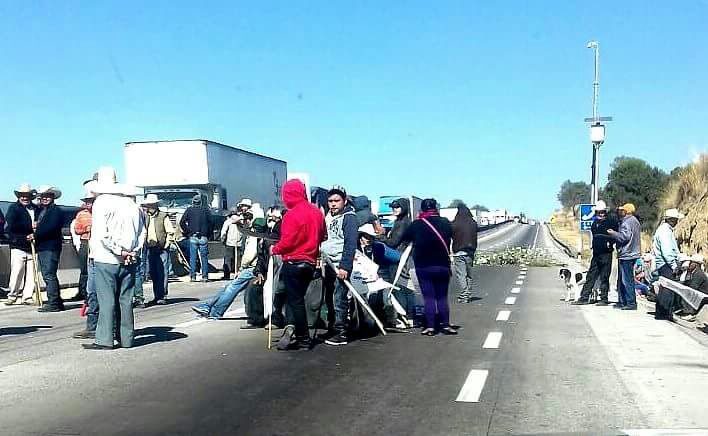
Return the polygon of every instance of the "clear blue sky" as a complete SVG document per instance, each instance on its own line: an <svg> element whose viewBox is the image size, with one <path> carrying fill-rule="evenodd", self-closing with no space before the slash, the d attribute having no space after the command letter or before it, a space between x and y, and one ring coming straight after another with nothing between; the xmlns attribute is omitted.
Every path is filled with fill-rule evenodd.
<svg viewBox="0 0 708 436"><path fill-rule="evenodd" d="M601 41L600 114L614 116L602 154L604 179L611 159L618 155L635 155L668 170L691 159L693 153L708 149L708 31L708 1L653 2L639 1L474 2L386 1L331 2L31 1L0 0L0 124L2 156L0 199L11 199L13 188L21 182L53 183L65 191L63 203L78 204L82 181L99 165L110 164L123 172L122 143L137 140L201 138L216 140L287 160L291 171L309 171L317 185L343 184L353 193L375 196L410 192L448 202L453 197L544 217L557 206L556 193L563 179L589 179L590 144L583 118L591 114L592 51L584 47L591 38Z"/></svg>

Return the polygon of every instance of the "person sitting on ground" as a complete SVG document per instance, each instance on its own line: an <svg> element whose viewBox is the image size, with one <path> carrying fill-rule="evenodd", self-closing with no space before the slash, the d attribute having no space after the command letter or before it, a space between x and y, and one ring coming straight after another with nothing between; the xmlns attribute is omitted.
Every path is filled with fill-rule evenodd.
<svg viewBox="0 0 708 436"><path fill-rule="evenodd" d="M645 253L641 258L637 260L634 267L635 289L637 295L642 295L648 298L651 291L651 285L650 266L652 261L652 257L650 253Z"/></svg>
<svg viewBox="0 0 708 436"><path fill-rule="evenodd" d="M458 302L470 302L472 297L473 277L473 270L474 262L478 241L477 235L478 231L478 226L469 208L465 204L461 203L457 206L457 213L452 223L453 232L452 241L452 251L454 259L454 270L458 288Z"/></svg>
<svg viewBox="0 0 708 436"><path fill-rule="evenodd" d="M280 237L280 229L282 218L282 209L278 206L273 206L266 211L266 226L265 237L258 240L258 251L254 274L255 276L250 285L244 298L248 321L241 329L249 329L263 327L268 328L267 321L264 317L263 296L263 285L266 281L269 262L271 258L270 250ZM285 293L279 278L279 272L283 262L280 256L273 256L273 305L271 318L272 328L282 329L285 325L285 318L283 314L283 309L285 302Z"/></svg>
<svg viewBox="0 0 708 436"><path fill-rule="evenodd" d="M439 216L437 202L434 198L422 200L420 216L410 225L402 237L402 241L412 242L414 247L412 257L424 300L426 325L421 334L433 337L438 331L444 334L452 335L457 334L456 330L450 326L449 317L448 289L450 278L450 254L449 249L453 232L451 223L445 218Z"/></svg>
<svg viewBox="0 0 708 436"><path fill-rule="evenodd" d="M349 291L343 281L351 277L355 252L357 248L358 228L357 217L353 207L347 203L347 194L343 187L333 187L328 193L328 201L329 211L325 219L327 231L327 239L322 243L321 250L326 263L324 272L323 283L328 314L328 331L325 335L325 343L329 345L346 345L351 339L349 328Z"/></svg>
<svg viewBox="0 0 708 436"><path fill-rule="evenodd" d="M247 287L249 283L254 277L254 269L257 258L258 237L248 235L246 239L246 246L243 257L239 261L237 277L212 297L199 304L195 305L191 309L199 315L211 319L220 319L228 309L239 294ZM243 213L243 229L251 229L253 217L250 212ZM254 223L255 231L260 232L265 232L265 225L263 218L260 218L259 224Z"/></svg>
<svg viewBox="0 0 708 436"><path fill-rule="evenodd" d="M686 272L682 278L681 283L708 296L708 276L703 269L705 258L699 254L694 254L684 261L682 265ZM695 309L688 304L685 300L680 299L679 308L679 314L684 320L691 321L695 321L695 316L701 308Z"/></svg>

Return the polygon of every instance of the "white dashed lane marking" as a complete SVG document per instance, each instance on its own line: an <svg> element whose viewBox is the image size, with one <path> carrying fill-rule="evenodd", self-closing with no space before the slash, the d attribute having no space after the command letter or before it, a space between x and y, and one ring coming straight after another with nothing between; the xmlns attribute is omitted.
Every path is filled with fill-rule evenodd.
<svg viewBox="0 0 708 436"><path fill-rule="evenodd" d="M502 338L502 332L489 332L486 339L482 347L484 349L498 349Z"/></svg>
<svg viewBox="0 0 708 436"><path fill-rule="evenodd" d="M521 288L517 287L513 287L515 288L512 288L511 293L514 294L519 294L521 292Z"/></svg>
<svg viewBox="0 0 708 436"><path fill-rule="evenodd" d="M460 402L465 402L478 403L488 375L488 370L477 370L473 369L469 373L455 401Z"/></svg>
<svg viewBox="0 0 708 436"><path fill-rule="evenodd" d="M509 310L500 310L496 318L496 321L508 321L510 317L511 311Z"/></svg>
<svg viewBox="0 0 708 436"><path fill-rule="evenodd" d="M523 280L518 280L514 283L517 285L523 285Z"/></svg>
<svg viewBox="0 0 708 436"><path fill-rule="evenodd" d="M516 297L507 297L504 304L508 305L512 305L515 304L516 300Z"/></svg>

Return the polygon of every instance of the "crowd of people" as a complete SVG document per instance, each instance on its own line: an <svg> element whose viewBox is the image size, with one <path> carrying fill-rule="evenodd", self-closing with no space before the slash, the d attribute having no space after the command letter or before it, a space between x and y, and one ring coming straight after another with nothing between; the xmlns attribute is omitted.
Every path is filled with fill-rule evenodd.
<svg viewBox="0 0 708 436"><path fill-rule="evenodd" d="M613 307L624 310L637 310L637 296L641 296L658 303L655 315L657 319L673 319L674 314L689 320L693 320L697 311L676 294L668 290L659 292L658 278L663 277L680 283L708 296L708 278L704 270L704 257L699 254L688 255L681 253L674 231L678 223L684 216L675 208L668 209L663 213L662 221L653 236L651 250L641 254L641 225L636 216L636 207L630 203L624 204L617 209L617 217L611 215L605 202L601 200L596 203L594 209L595 219L591 226L592 240L592 258L581 293L573 304L580 305L595 304L599 306L609 306L608 298L614 251L617 258L617 287L618 301ZM592 299L594 290L598 296Z"/></svg>
<svg viewBox="0 0 708 436"><path fill-rule="evenodd" d="M399 331L420 325L422 335L457 335L457 328L450 320L448 288L454 276L461 301L467 301L472 293L472 271L477 243L477 225L469 209L461 203L453 222L440 216L436 199L423 199L418 216L412 217L410 203L404 197L390 203L396 220L388 231L358 198L352 198L341 185L328 190L324 204L313 204L302 182L293 178L282 186L282 204L266 208L245 197L229 212L219 233L224 249L223 279L230 282L213 296L192 307L199 316L220 320L239 294L243 292L248 321L242 328L282 328L277 347L280 351L312 347L311 326L323 330L316 338L332 346L343 346L358 336L372 334L378 322L386 331ZM82 347L97 350L132 347L134 334L134 309L165 304L174 263L183 265L191 281L209 281L208 244L214 221L204 199L198 194L176 223L159 205L161 199L149 193L137 203L137 188L117 182L115 170L103 166L84 185L86 193L70 228L80 265L78 298L84 300L86 327L73 335L79 339L94 339ZM64 310L57 273L62 246L63 219L55 202L62 194L56 187L43 186L36 190L26 183L15 190L16 199L3 218L11 251L11 273L6 305L33 304L40 296L34 268L41 270L47 296L39 312L58 312ZM146 304L142 285L149 275L154 298ZM416 303L415 293L422 294L422 311ZM263 309L272 306L268 315Z"/></svg>

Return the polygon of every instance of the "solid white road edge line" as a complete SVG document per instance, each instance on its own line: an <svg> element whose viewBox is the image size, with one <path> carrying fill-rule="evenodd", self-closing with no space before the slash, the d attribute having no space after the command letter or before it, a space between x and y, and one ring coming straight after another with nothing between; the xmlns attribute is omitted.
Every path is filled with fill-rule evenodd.
<svg viewBox="0 0 708 436"><path fill-rule="evenodd" d="M502 332L489 332L483 345L482 346L483 349L498 349L502 338Z"/></svg>
<svg viewBox="0 0 708 436"><path fill-rule="evenodd" d="M511 293L514 294L519 294L521 292L521 288L517 287L513 287L515 288L512 288Z"/></svg>
<svg viewBox="0 0 708 436"><path fill-rule="evenodd" d="M512 305L515 304L516 300L516 297L507 297L504 304L508 305Z"/></svg>
<svg viewBox="0 0 708 436"><path fill-rule="evenodd" d="M477 370L473 369L469 373L455 401L458 402L463 402L478 403L488 375L489 370Z"/></svg>
<svg viewBox="0 0 708 436"><path fill-rule="evenodd" d="M508 321L510 317L511 311L509 310L500 310L496 318L496 321Z"/></svg>
<svg viewBox="0 0 708 436"><path fill-rule="evenodd" d="M541 227L537 223L537 230L533 243L532 248L536 248L539 232Z"/></svg>

